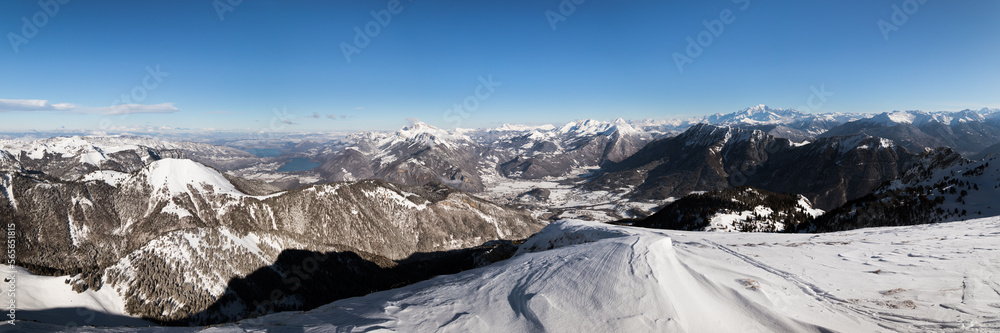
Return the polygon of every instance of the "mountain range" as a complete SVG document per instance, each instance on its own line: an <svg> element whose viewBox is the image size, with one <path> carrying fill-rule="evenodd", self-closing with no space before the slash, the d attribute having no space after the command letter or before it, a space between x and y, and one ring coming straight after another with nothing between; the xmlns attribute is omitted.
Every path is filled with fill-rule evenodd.
<svg viewBox="0 0 1000 333"><path fill-rule="evenodd" d="M549 223L574 217L654 228L715 231L816 232L953 221L1000 215L1000 208L992 208L1000 173L994 152L1000 143L1000 109L950 112L897 111L878 114L812 114L760 105L728 114L718 114L681 121L578 120L560 126L507 124L491 129L441 129L418 121L395 132L366 131L320 140L304 139L257 147L275 154L261 154L251 141L209 143L172 141L136 136L86 136L0 140L0 222L16 223L17 264L33 274L67 276L66 287L82 293L109 290L122 298L123 314L174 325L223 323L288 310L309 310L336 300L407 285L442 274L452 274L559 244L537 240L518 246ZM282 166L298 158L316 166L284 172ZM281 290L281 298L268 295L261 290Z"/></svg>

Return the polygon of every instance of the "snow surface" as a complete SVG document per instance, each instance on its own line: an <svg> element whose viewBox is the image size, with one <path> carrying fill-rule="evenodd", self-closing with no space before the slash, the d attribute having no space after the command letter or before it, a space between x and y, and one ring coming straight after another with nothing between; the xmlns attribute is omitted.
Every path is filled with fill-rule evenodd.
<svg viewBox="0 0 1000 333"><path fill-rule="evenodd" d="M116 171L112 170L98 170L84 176L81 180L85 182L94 180L98 181L102 181L112 186L116 187L131 176L130 174Z"/></svg>
<svg viewBox="0 0 1000 333"><path fill-rule="evenodd" d="M153 187L155 193L164 192L169 193L170 197L189 192L188 185L208 185L213 187L215 193L225 193L237 196L245 195L236 189L222 174L193 161L185 159L162 159L149 164L141 173L147 176L147 180Z"/></svg>
<svg viewBox="0 0 1000 333"><path fill-rule="evenodd" d="M149 322L125 315L124 300L111 288L103 288L98 291L88 290L78 294L65 282L71 276L59 276L53 277L35 275L20 267L15 266L13 270L16 306L16 317L21 320L34 320L55 323L86 325L116 326L125 325L148 326ZM0 296L0 300L6 310L10 300L8 292L11 287L10 281L5 280L0 286L4 291ZM6 280L11 274L10 266L4 266L3 275ZM8 331L14 327L4 324L0 326L0 331ZM19 322L15 326L19 327L23 324Z"/></svg>
<svg viewBox="0 0 1000 333"><path fill-rule="evenodd" d="M617 193L607 191L582 189L578 185L588 180L585 178L597 170L589 167L578 167L573 169L564 176L546 178L539 180L511 179L503 177L494 172L485 174L483 180L486 190L477 195L493 202L504 204L516 204L531 212L534 217L539 218L548 215L558 213L555 218L564 219L578 219L602 222L608 222L635 217L629 211L635 208L649 214L655 213L658 208L673 202L676 198L653 201L642 201L625 197L625 192ZM546 201L538 201L529 196L520 196L524 193L536 189L544 189L551 192Z"/></svg>
<svg viewBox="0 0 1000 333"><path fill-rule="evenodd" d="M176 144L151 138L120 136L72 136L70 137L56 137L38 140L0 140L0 149L11 151L17 155L21 152L25 152L29 158L36 159L42 158L47 154L53 155L63 158L77 157L83 163L99 166L101 162L107 159L106 155L128 150L137 150L144 146L165 149L178 148Z"/></svg>
<svg viewBox="0 0 1000 333"><path fill-rule="evenodd" d="M914 110L908 111L899 111L887 112L873 116L868 122L885 126L893 126L901 124L911 124L915 126L921 126L930 123L935 122L947 125L955 125L960 123L977 122L982 122L987 119L988 113L979 112L968 110L954 112L948 111L942 111L930 112Z"/></svg>
<svg viewBox="0 0 1000 333"><path fill-rule="evenodd" d="M524 243L515 257L490 266L433 279L397 289L341 300L307 312L286 312L205 328L111 328L111 332L179 332L332 331L469 332L495 331L514 332L552 331L557 332L890 332L963 331L995 332L1000 329L1000 285L995 278L1000 275L1000 217L970 221L905 227L875 228L824 234L715 233L663 231L570 220L553 223ZM18 326L29 332L58 331L59 327L19 321ZM77 331L98 331L86 328Z"/></svg>

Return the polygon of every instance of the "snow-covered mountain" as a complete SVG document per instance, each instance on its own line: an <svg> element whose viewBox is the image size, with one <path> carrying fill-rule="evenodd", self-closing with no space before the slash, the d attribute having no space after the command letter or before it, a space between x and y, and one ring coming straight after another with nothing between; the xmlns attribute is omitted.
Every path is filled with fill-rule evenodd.
<svg viewBox="0 0 1000 333"><path fill-rule="evenodd" d="M258 157L233 147L122 136L88 136L0 141L0 222L17 224L18 263L28 272L65 277L64 288L94 299L79 304L166 323L216 323L262 315L266 316L206 330L249 330L289 325L322 332L335 329L560 331L565 330L701 330L832 331L967 328L996 329L988 314L996 299L981 296L992 272L969 271L971 259L961 258L962 278L925 267L901 273L891 270L923 264L924 252L892 257L890 238L921 228L853 231L869 238L860 246L849 234L733 236L664 232L575 221L556 222L517 248L518 241L543 228L542 219L588 218L608 222L631 217L637 226L714 231L834 231L874 226L930 223L996 215L1000 166L993 156L973 163L949 149L925 150L912 139L939 140L928 144L970 147L987 143L1000 110L950 112L895 112L878 115L812 114L761 106L684 121L643 122L582 120L560 125L529 126L509 124L490 129L442 129L418 122L394 132L357 132L341 140L276 143L283 157ZM869 286L843 285L827 275L843 270L883 279ZM970 224L944 231L968 242L989 243L988 235L968 236L981 226ZM322 163L312 170L287 172L276 170L291 157ZM403 288L372 293L502 260L514 255L511 260ZM923 277L947 280L947 284L900 285ZM945 241L912 235L913 244ZM705 313L723 315L734 320L712 321ZM950 246L936 257L958 257ZM966 322L941 324L946 315ZM828 258L798 266L800 260ZM956 280L968 290L954 291ZM995 228L996 220L977 221ZM39 330L59 329L37 324Z"/></svg>
<svg viewBox="0 0 1000 333"><path fill-rule="evenodd" d="M680 230L735 232L781 232L794 230L797 225L823 214L822 210L814 209L808 199L801 195L776 193L747 187L734 187L726 190L692 194L671 203L651 216L635 222L635 226Z"/></svg>
<svg viewBox="0 0 1000 333"><path fill-rule="evenodd" d="M604 122L593 120L570 122L556 129L506 133L490 146L489 157L498 163L497 169L503 177L519 179L537 179L563 176L575 169L589 167L597 167L608 162L616 162L628 157L652 139L653 135L637 130L620 118L610 122Z"/></svg>
<svg viewBox="0 0 1000 333"><path fill-rule="evenodd" d="M746 185L770 191L805 195L819 209L828 209L836 207L851 199L865 195L883 183L900 175L916 157L888 140L866 136L856 136L825 138L803 144L796 144L786 139L777 138L757 130L699 124L677 136L652 142L636 153L619 163L607 164L583 186L592 190L628 191L630 198L660 200L672 197L682 197L694 191L711 191Z"/></svg>
<svg viewBox="0 0 1000 333"><path fill-rule="evenodd" d="M128 173L139 169L153 161L164 158L189 158L214 167L226 169L249 165L258 162L258 158L246 152L231 148L203 143L165 141L147 137L127 136L74 136L72 137L58 137L36 140L0 140L0 155L10 155L25 169L42 172L69 181L79 180L85 175L97 170L109 170Z"/></svg>
<svg viewBox="0 0 1000 333"><path fill-rule="evenodd" d="M999 287L991 277L999 273L995 265L982 264L1000 260L1000 248L993 237L1000 220L992 218L964 222L906 227L876 228L826 234L704 233L653 230L579 221L564 221L551 224L524 243L513 258L489 266L452 275L446 275L398 289L337 301L310 311L289 311L212 327L120 327L100 328L109 332L143 332L354 331L423 332L427 331L668 332L856 332L997 331L995 304L1000 303ZM53 332L82 330L33 322L17 322L25 332Z"/></svg>
<svg viewBox="0 0 1000 333"><path fill-rule="evenodd" d="M820 136L826 137L862 134L886 138L895 141L911 151L921 151L925 148L949 147L967 155L975 154L995 144L1000 143L1000 124L988 117L996 117L996 113L988 109L978 111L968 110L953 112L897 111L878 114L871 118L849 122L831 129Z"/></svg>
<svg viewBox="0 0 1000 333"><path fill-rule="evenodd" d="M18 264L36 272L51 274L81 273L73 282L77 289L113 288L124 297L127 312L162 321L180 320L207 310L227 292L230 281L272 264L285 249L355 252L384 263L403 259L415 253L471 248L496 239L522 239L542 226L525 212L499 206L438 184L415 187L403 187L376 180L318 185L297 190L250 196L243 181L196 162L183 159L157 159L131 173L98 169L77 181L60 180L43 173L10 171L0 174L0 220L17 224ZM203 313L197 318L237 319L259 310L251 302L235 301L213 313ZM282 308L293 309L300 305L291 299Z"/></svg>
<svg viewBox="0 0 1000 333"><path fill-rule="evenodd" d="M792 109L772 108L762 104L726 114L721 113L685 119L633 121L633 125L647 131L654 131L668 133L680 133L697 124L704 124L761 130L773 136L789 139L796 142L812 140L817 136L834 127L848 122L871 117L869 114L855 113L805 113Z"/></svg>
<svg viewBox="0 0 1000 333"><path fill-rule="evenodd" d="M484 182L497 182L503 178L532 179L568 175L574 168L599 166L602 162L621 160L639 149L650 139L649 135L632 128L624 119L611 122L588 120L569 123L563 126L526 126L506 124L495 129L465 130L444 130L419 122L395 132L362 132L348 137L352 145L342 150L318 157L324 163L318 168L326 181L375 178L406 185L416 185L434 181L440 181L462 190L477 192L485 190Z"/></svg>
<svg viewBox="0 0 1000 333"><path fill-rule="evenodd" d="M480 164L477 158L482 150L481 146L460 131L440 129L424 123L417 122L396 132L359 132L348 137L349 146L344 149L316 157L322 164L317 168L324 181L346 181L374 178L405 185L419 185L431 182L443 182L461 190L470 191L482 191L483 185L478 169Z"/></svg>
<svg viewBox="0 0 1000 333"><path fill-rule="evenodd" d="M833 231L878 226L891 226L948 222L1000 215L1000 207L997 200L1000 196L1000 162L995 154L977 162L964 159L949 149L943 148L927 153L899 178L863 197L849 202L842 206L801 227L802 231Z"/></svg>

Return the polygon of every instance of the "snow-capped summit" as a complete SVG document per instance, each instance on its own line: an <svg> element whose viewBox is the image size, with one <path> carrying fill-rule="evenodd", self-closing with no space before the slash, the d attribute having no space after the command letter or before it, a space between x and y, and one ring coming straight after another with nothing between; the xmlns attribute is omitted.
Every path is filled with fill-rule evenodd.
<svg viewBox="0 0 1000 333"><path fill-rule="evenodd" d="M73 137L57 137L35 141L3 140L0 144L0 149L5 149L17 153L23 150L31 159L40 159L47 155L53 155L59 158L70 158L79 155L81 162L97 165L99 161L105 159L105 155L120 151L139 148L138 146L125 139L113 138L71 136Z"/></svg>
<svg viewBox="0 0 1000 333"><path fill-rule="evenodd" d="M909 110L907 111L899 111L887 112L876 115L869 120L870 123L886 126L893 126L903 124L907 124L917 126L935 122L945 125L954 125L960 123L977 122L981 122L987 119L983 115L974 111L968 110L953 112L946 111L930 112L915 110Z"/></svg>
<svg viewBox="0 0 1000 333"><path fill-rule="evenodd" d="M411 125L407 126L396 132L397 139L391 141L391 145L397 143L399 139L404 140L410 143L415 143L430 146L441 144L450 145L458 141L469 141L468 137L457 132L453 132L435 127L425 123L417 121Z"/></svg>
<svg viewBox="0 0 1000 333"><path fill-rule="evenodd" d="M792 109L771 108L763 104L744 109L728 114L717 114L705 117L703 121L713 124L720 125L759 125L782 124L790 123L807 115Z"/></svg>
<svg viewBox="0 0 1000 333"><path fill-rule="evenodd" d="M590 119L580 121L573 121L566 124L559 128L558 131L561 134L588 134L593 135L606 131L606 124L601 121Z"/></svg>
<svg viewBox="0 0 1000 333"><path fill-rule="evenodd" d="M163 193L172 196L190 192L189 186L201 187L210 186L214 193L223 193L235 196L245 196L238 190L219 172L201 164L187 159L162 159L151 163L133 179L142 179L153 189L153 193Z"/></svg>
<svg viewBox="0 0 1000 333"><path fill-rule="evenodd" d="M551 131L556 129L555 125L549 124L540 125L536 126L519 124L512 124L506 123L498 127L491 129L491 131L506 132L524 132L536 130L539 131Z"/></svg>
<svg viewBox="0 0 1000 333"><path fill-rule="evenodd" d="M987 115L1000 114L1000 108L996 108L982 107L978 112L983 115Z"/></svg>
<svg viewBox="0 0 1000 333"><path fill-rule="evenodd" d="M588 136L603 135L610 136L616 132L627 135L641 133L633 127L626 121L621 118L619 118L612 122L607 122L590 119L570 122L564 125L557 130L558 134L577 136Z"/></svg>
<svg viewBox="0 0 1000 333"><path fill-rule="evenodd" d="M638 135L642 133L642 132L636 129L623 119L619 117L612 122L610 128L613 132L617 132L620 135Z"/></svg>

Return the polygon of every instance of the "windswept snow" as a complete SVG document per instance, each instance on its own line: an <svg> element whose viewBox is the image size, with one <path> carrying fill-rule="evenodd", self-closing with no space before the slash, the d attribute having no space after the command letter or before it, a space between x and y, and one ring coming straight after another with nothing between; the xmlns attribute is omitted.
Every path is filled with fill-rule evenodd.
<svg viewBox="0 0 1000 333"><path fill-rule="evenodd" d="M238 332L292 329L298 331L381 331L418 332L440 331L662 332L851 332L1000 331L997 309L1000 304L1000 286L994 278L1000 274L1000 217L971 221L906 227L876 228L826 234L715 233L662 231L579 221L561 221L550 225L523 244L516 257L483 268L440 277L397 289L341 300L307 312L285 312L209 328L150 328L137 331L171 331ZM36 323L18 323L32 333L60 328ZM111 331L131 332L137 329L123 328Z"/></svg>
<svg viewBox="0 0 1000 333"><path fill-rule="evenodd" d="M45 276L35 275L16 265L12 271L7 265L4 269L5 279L14 276L14 281L5 280L1 286L4 291L0 297L0 302L6 306L10 304L9 291L12 281L16 295L16 317L20 320L29 320L65 324L106 326L111 325L131 325L142 326L151 324L138 318L129 317L125 312L124 300L111 288L103 288L98 291L88 290L78 294L65 282L71 276ZM27 323L19 322L14 326L10 326L5 322L0 327L0 331L16 331Z"/></svg>

